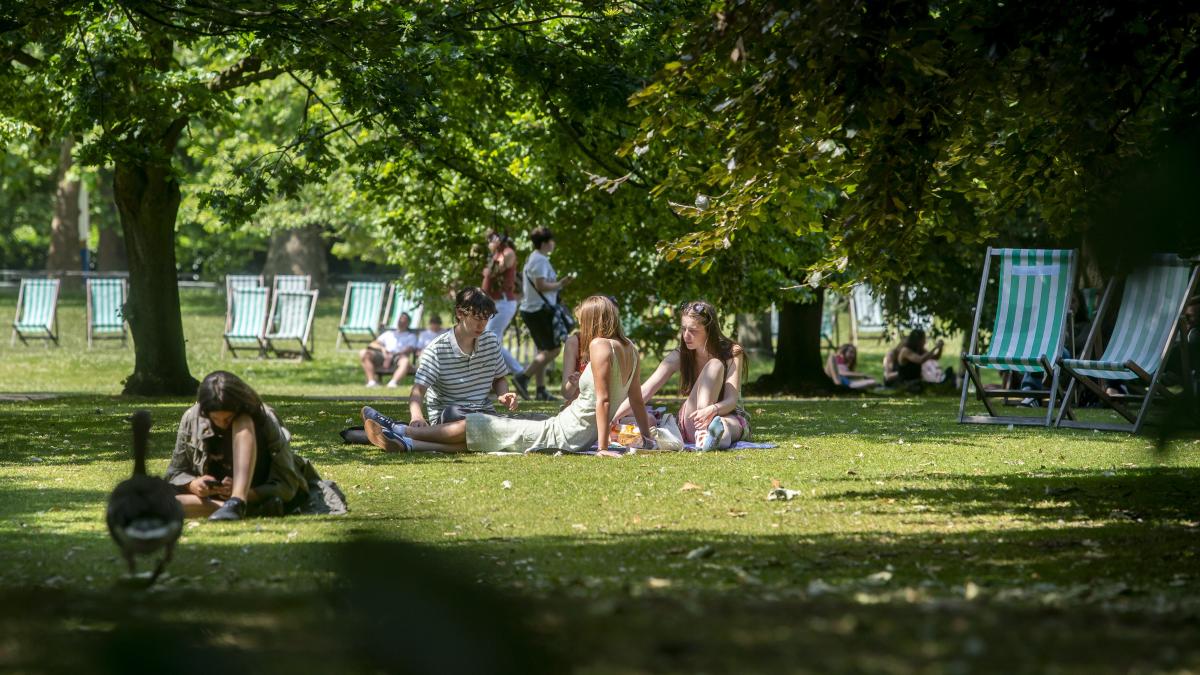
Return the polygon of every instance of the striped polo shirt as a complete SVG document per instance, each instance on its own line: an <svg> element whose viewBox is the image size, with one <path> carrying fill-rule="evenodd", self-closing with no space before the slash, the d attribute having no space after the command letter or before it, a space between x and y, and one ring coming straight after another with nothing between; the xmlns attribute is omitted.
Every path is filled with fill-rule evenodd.
<svg viewBox="0 0 1200 675"><path fill-rule="evenodd" d="M418 369L414 379L415 383L427 387L426 402L430 419L439 415L444 407L451 404L457 405L465 412L495 412L489 395L494 379L508 375L508 369L501 355L499 340L493 332L487 330L477 338L473 354L464 354L454 336L454 331L450 330L440 335L427 345L421 355Z"/></svg>

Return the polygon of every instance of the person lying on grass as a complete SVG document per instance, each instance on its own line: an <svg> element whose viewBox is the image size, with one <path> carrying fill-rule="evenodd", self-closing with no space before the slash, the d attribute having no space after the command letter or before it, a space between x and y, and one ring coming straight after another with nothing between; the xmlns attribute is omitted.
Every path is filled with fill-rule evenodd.
<svg viewBox="0 0 1200 675"><path fill-rule="evenodd" d="M676 372L680 374L680 394L686 398L678 414L680 430L685 443L693 443L703 449L727 448L740 440L750 440L749 416L740 403L740 383L745 364L744 350L740 345L722 334L716 310L710 303L698 301L686 303L681 311L680 346L669 353L642 387L640 399L648 400L660 391ZM639 403L632 398L618 409L618 419L638 410Z"/></svg>
<svg viewBox="0 0 1200 675"><path fill-rule="evenodd" d="M511 412L519 408L516 393L506 391L508 368L503 358L499 338L485 327L497 311L494 301L479 287L467 287L457 293L455 299L455 324L453 329L437 336L424 348L409 398L410 428L429 426L427 419L438 425L464 419L467 413L497 414L490 395L496 392L498 401ZM369 420L388 429L398 423L369 406L362 409L364 424ZM422 405L427 403L429 416L425 416Z"/></svg>
<svg viewBox="0 0 1200 675"><path fill-rule="evenodd" d="M652 447L651 427L641 395L638 354L632 343L621 331L617 305L608 297L592 295L580 305L576 313L580 329L580 345L586 345L583 355L587 363L579 380L579 395L554 417L546 420L513 419L478 413L469 413L464 420L431 426L396 425L386 426L364 415L367 435L373 444L388 451L433 451L448 452L477 451L580 450L597 443L602 455L612 456L618 454L610 450L610 427L615 407L629 399L642 437L641 447Z"/></svg>
<svg viewBox="0 0 1200 675"><path fill-rule="evenodd" d="M307 503L309 481L320 479L310 463L290 451L290 436L273 409L265 405L253 389L233 373L216 371L206 376L198 388L197 402L184 413L180 421L176 445L165 477L179 492L176 496L188 518L208 516L213 520L239 520L247 515L247 504L252 506L252 515L284 515Z"/></svg>

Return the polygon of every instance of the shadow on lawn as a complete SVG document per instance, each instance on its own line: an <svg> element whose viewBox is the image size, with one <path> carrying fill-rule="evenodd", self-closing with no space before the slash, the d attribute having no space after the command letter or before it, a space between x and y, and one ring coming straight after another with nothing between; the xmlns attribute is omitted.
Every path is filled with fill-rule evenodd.
<svg viewBox="0 0 1200 675"><path fill-rule="evenodd" d="M955 485L924 488L877 489L873 486L826 495L821 499L865 501L864 510L874 513L895 513L898 506L915 517L976 516L1009 515L1040 519L1073 519L1080 517L1136 521L1200 521L1200 467L1151 467L1108 472L1076 470L1039 470L1032 473L982 476L936 472L929 477Z"/></svg>

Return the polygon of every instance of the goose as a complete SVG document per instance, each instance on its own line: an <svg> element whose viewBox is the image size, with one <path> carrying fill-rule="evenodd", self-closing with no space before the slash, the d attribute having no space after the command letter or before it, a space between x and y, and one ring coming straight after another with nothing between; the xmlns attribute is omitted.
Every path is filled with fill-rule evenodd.
<svg viewBox="0 0 1200 675"><path fill-rule="evenodd" d="M153 584L172 557L174 547L181 534L184 515L182 507L176 499L174 488L163 479L146 475L145 459L152 420L149 411L139 410L132 415L134 467L132 476L118 484L109 497L106 518L110 535L119 548L128 565L130 575L135 575L135 556L149 554L164 548L164 555L155 568L149 582Z"/></svg>

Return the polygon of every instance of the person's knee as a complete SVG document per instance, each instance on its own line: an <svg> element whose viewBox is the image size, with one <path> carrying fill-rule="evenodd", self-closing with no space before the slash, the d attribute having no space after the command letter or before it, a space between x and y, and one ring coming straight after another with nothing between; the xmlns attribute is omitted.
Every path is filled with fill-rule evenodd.
<svg viewBox="0 0 1200 675"><path fill-rule="evenodd" d="M700 378L708 380L719 380L722 376L724 372L724 365L719 358L714 357L708 360L704 365L700 373Z"/></svg>

